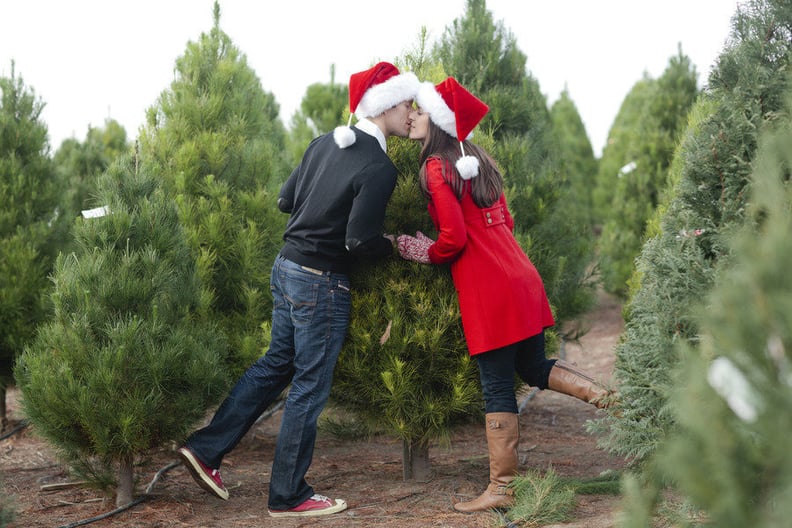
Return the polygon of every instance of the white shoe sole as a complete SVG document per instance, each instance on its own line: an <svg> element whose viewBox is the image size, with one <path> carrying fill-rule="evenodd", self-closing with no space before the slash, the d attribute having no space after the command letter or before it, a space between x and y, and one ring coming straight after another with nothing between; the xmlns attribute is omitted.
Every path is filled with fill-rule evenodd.
<svg viewBox="0 0 792 528"><path fill-rule="evenodd" d="M189 450L184 448L180 448L176 451L183 461L185 466L190 472L194 479L203 489L224 500L228 500L229 496L228 491L217 486L211 478L203 471L199 462Z"/></svg>
<svg viewBox="0 0 792 528"><path fill-rule="evenodd" d="M335 499L335 504L327 508L316 510L310 510L298 512L290 511L274 511L268 510L269 515L272 517L307 517L327 515L337 513L347 509L347 503L341 499Z"/></svg>

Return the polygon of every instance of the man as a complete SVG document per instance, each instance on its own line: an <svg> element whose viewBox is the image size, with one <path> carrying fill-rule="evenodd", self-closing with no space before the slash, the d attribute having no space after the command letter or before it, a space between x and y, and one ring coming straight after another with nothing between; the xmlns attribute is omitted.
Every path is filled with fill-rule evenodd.
<svg viewBox="0 0 792 528"><path fill-rule="evenodd" d="M346 510L346 501L319 496L304 479L313 456L318 418L330 394L333 372L348 326L351 303L348 270L355 257L383 257L392 253L392 240L381 235L386 206L395 187L397 170L385 152L388 136L406 137L409 132L409 114L419 83L414 73L401 73L390 63L382 62L369 69L352 75L349 83L350 111L360 119L354 127L338 127L335 131L312 140L301 162L280 190L277 207L290 215L284 235L284 245L274 263L271 278L273 309L270 349L242 375L207 426L193 433L177 452L199 486L227 501L228 495L218 469L224 456L234 448L265 409L291 384L284 408L281 427L276 444L269 491L268 510L272 517L318 516Z"/></svg>

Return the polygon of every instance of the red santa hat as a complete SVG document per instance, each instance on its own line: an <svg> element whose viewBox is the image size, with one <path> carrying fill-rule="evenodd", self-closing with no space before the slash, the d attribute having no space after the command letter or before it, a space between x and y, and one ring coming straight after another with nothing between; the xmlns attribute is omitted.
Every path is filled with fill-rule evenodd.
<svg viewBox="0 0 792 528"><path fill-rule="evenodd" d="M462 178L466 180L478 175L479 162L475 156L466 156L464 152L463 141L472 136L471 132L489 110L488 106L468 91L452 77L448 78L436 86L429 82L422 83L415 98L419 107L428 113L432 122L448 134L459 140L462 154L455 164Z"/></svg>
<svg viewBox="0 0 792 528"><path fill-rule="evenodd" d="M374 117L406 100L414 100L419 84L417 77L411 72L399 73L398 69L392 64L387 62L381 62L367 70L352 74L350 78L349 89L350 116L347 126L337 127L334 131L334 139L340 148L345 148L353 144L356 138L350 127L353 114L359 118Z"/></svg>

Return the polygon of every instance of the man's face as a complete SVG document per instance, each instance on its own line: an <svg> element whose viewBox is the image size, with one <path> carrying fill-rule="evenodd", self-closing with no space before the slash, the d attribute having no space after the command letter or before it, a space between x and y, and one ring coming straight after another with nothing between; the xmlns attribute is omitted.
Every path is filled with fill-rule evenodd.
<svg viewBox="0 0 792 528"><path fill-rule="evenodd" d="M401 137L407 137L410 131L410 121L409 116L413 109L412 100L405 100L394 107L389 109L384 112L386 126L390 135Z"/></svg>

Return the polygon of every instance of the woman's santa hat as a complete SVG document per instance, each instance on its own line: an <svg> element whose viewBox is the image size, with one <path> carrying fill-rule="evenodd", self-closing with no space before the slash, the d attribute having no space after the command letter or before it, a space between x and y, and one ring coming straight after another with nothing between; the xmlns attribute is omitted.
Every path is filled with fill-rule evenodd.
<svg viewBox="0 0 792 528"><path fill-rule="evenodd" d="M392 64L387 62L381 62L367 70L352 74L350 78L349 89L350 116L347 126L339 126L334 131L334 140L340 148L345 148L355 143L356 138L351 126L352 114L356 115L358 119L376 116L406 100L414 100L420 82L412 72L399 73L398 69Z"/></svg>
<svg viewBox="0 0 792 528"><path fill-rule="evenodd" d="M453 137L459 139L462 156L457 160L456 165L460 175L463 179L467 180L478 175L479 161L475 156L465 155L463 141L472 137L472 131L489 110L488 106L468 91L451 76L437 86L429 82L422 83L416 97L416 102L421 109L429 113L429 117L434 124Z"/></svg>

